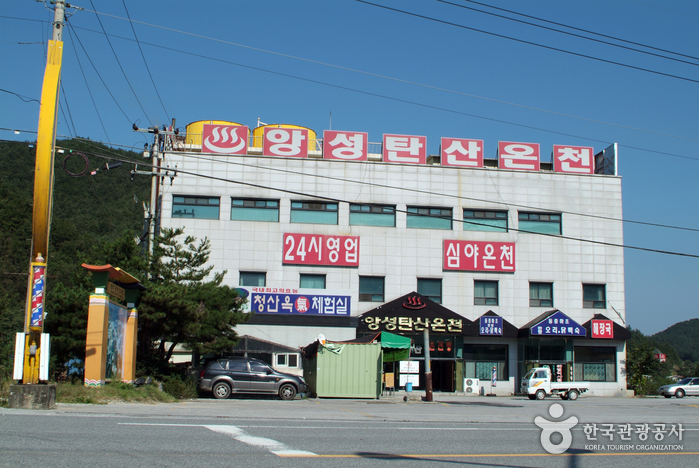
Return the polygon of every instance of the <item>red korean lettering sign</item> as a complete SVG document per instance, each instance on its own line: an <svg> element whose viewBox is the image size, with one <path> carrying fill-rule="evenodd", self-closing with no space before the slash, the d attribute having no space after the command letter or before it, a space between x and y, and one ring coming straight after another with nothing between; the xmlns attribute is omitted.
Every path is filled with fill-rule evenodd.
<svg viewBox="0 0 699 468"><path fill-rule="evenodd" d="M470 271L497 272L515 272L515 243L506 242L469 241L453 240L444 240L444 247L443 270Z"/></svg>
<svg viewBox="0 0 699 468"><path fill-rule="evenodd" d="M558 172L584 174L594 174L594 150L590 147L585 147L558 145L553 145L553 151L554 171Z"/></svg>
<svg viewBox="0 0 699 468"><path fill-rule="evenodd" d="M383 134L383 162L421 164L426 164L426 136L401 135Z"/></svg>
<svg viewBox="0 0 699 468"><path fill-rule="evenodd" d="M366 161L368 156L368 133L362 132L353 132L325 130L323 134L323 159L345 160L360 161Z"/></svg>
<svg viewBox="0 0 699 468"><path fill-rule="evenodd" d="M499 168L504 169L540 171L540 145L536 143L501 142L498 143L498 152Z"/></svg>
<svg viewBox="0 0 699 468"><path fill-rule="evenodd" d="M219 125L213 124L204 124L202 135L202 152L208 153L229 154L247 154L248 134L249 130L248 126Z"/></svg>
<svg viewBox="0 0 699 468"><path fill-rule="evenodd" d="M483 140L451 138L442 137L441 140L441 164L446 166L469 167L483 167L484 144Z"/></svg>
<svg viewBox="0 0 699 468"><path fill-rule="evenodd" d="M283 243L283 264L336 266L359 267L359 236L342 236L289 233L285 233Z"/></svg>
<svg viewBox="0 0 699 468"><path fill-rule="evenodd" d="M308 129L265 127L263 139L263 154L267 156L277 156L307 158L308 154L308 140L309 134Z"/></svg>
<svg viewBox="0 0 699 468"><path fill-rule="evenodd" d="M612 339L614 334L613 333L613 320L591 320L591 338L599 338Z"/></svg>

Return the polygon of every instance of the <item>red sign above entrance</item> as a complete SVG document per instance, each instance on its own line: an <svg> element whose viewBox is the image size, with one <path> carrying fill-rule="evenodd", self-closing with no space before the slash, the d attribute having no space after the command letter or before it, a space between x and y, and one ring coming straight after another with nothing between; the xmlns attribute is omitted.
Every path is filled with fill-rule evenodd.
<svg viewBox="0 0 699 468"><path fill-rule="evenodd" d="M613 320L591 320L591 337L596 338L613 339L614 335L613 330Z"/></svg>

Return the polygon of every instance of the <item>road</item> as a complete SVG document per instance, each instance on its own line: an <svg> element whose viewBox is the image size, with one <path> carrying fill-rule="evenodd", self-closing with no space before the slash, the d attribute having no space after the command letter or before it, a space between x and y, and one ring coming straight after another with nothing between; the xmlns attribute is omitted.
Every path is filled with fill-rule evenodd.
<svg viewBox="0 0 699 468"><path fill-rule="evenodd" d="M648 398L629 399L588 397L572 401L553 399L534 401L519 397L469 397L435 394L435 402L403 401L400 397L380 400L298 399L290 402L271 399L246 398L226 400L201 399L172 404L59 405L55 410L39 411L0 409L0 466L99 467L149 466L164 467L274 467L459 466L496 467L699 467L699 398L672 399ZM537 416L554 423L578 418L571 431L572 443L563 454L549 454L542 446L542 429L534 423ZM554 446L566 440L559 433L548 439ZM642 440L644 424L649 424L647 440ZM555 402L564 413L549 412Z"/></svg>

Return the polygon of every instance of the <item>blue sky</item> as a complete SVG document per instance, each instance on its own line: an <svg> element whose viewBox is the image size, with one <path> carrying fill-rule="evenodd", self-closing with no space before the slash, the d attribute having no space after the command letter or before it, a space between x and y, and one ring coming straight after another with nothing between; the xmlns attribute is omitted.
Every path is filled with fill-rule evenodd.
<svg viewBox="0 0 699 468"><path fill-rule="evenodd" d="M696 179L699 167L699 52L695 51L699 40L699 3L689 0L485 1L481 3L557 23L547 23L462 0L434 1L370 0L374 4L407 12L411 15L352 0L324 1L124 1L149 67L145 67L122 1L77 0L66 28L61 103L58 134L142 148L147 139L131 130L131 125L163 125L175 117L178 127L203 119L229 120L254 127L258 121L306 126L318 132L331 128L369 132L369 142L380 142L383 133L427 135L428 154L437 154L442 135L484 139L486 158L495 158L498 140L541 143L543 161L549 161L553 144L592 146L597 152L617 141L625 220L681 227L676 229L626 222L624 227L625 245L699 256L699 200ZM40 98L52 12L41 3L21 0L7 3L0 17L0 139L33 140L36 135L6 129L36 131L39 105L21 100ZM699 258L625 249L627 323L649 335L699 315ZM555 32L461 8L487 11L676 59L671 60ZM559 26L570 26L655 48L648 48ZM124 72L120 68L93 10L97 11Z"/></svg>

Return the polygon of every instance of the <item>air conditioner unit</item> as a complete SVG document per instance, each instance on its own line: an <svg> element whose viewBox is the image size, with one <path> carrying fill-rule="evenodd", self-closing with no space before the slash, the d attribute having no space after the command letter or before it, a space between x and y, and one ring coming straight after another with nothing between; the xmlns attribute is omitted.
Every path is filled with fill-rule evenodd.
<svg viewBox="0 0 699 468"><path fill-rule="evenodd" d="M469 378L465 378L464 381L464 389L465 393L478 395L479 393L480 388L479 383L479 379Z"/></svg>

